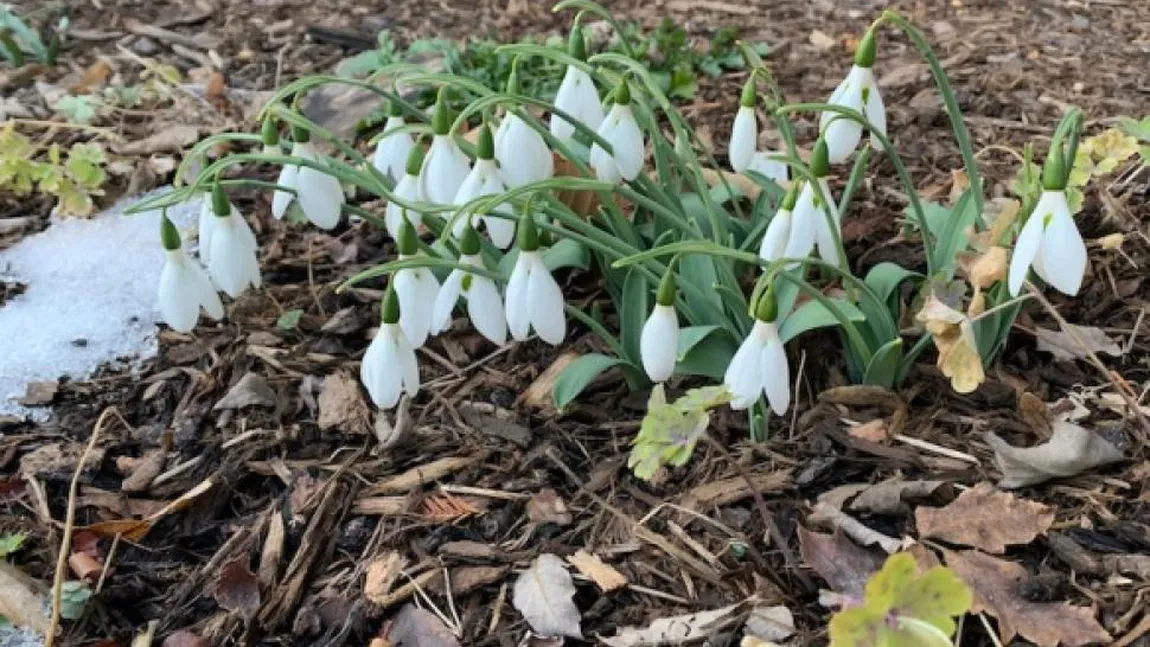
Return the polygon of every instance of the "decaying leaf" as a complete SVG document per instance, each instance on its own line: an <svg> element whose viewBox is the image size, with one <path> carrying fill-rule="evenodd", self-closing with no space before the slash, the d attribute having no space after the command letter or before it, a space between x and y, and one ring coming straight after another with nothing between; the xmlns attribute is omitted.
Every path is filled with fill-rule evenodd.
<svg viewBox="0 0 1150 647"><path fill-rule="evenodd" d="M208 647L208 642L197 634L188 630L179 630L169 635L162 644L163 647Z"/></svg>
<svg viewBox="0 0 1150 647"><path fill-rule="evenodd" d="M736 620L738 611L744 605L736 604L722 608L677 616L656 619L645 627L622 627L614 637L600 637L599 641L611 647L652 647L685 644L711 636Z"/></svg>
<svg viewBox="0 0 1150 647"><path fill-rule="evenodd" d="M566 526L572 523L573 517L561 496L553 488L545 488L529 499L526 505L526 512L529 520L533 523L553 523L559 526Z"/></svg>
<svg viewBox="0 0 1150 647"><path fill-rule="evenodd" d="M859 492L850 502L847 509L851 511L863 511L878 514L896 515L906 513L909 508L906 502L928 498L944 485L944 481L931 480L919 481L907 481L891 479L867 487Z"/></svg>
<svg viewBox="0 0 1150 647"><path fill-rule="evenodd" d="M1093 468L1123 460L1123 453L1112 444L1094 432L1069 422L1058 421L1053 424L1053 434L1049 442L1029 448L1019 448L1011 446L992 432L988 432L986 440L994 451L996 463L1004 475L998 486L1009 489L1037 484L1054 478L1070 477Z"/></svg>
<svg viewBox="0 0 1150 647"><path fill-rule="evenodd" d="M253 372L248 372L234 385L228 391L221 400L216 403L212 410L240 409L249 406L262 406L273 407L276 403L276 397L275 393L268 384L266 378Z"/></svg>
<svg viewBox="0 0 1150 647"><path fill-rule="evenodd" d="M848 596L861 597L868 578L881 567L883 560L882 555L856 545L840 531L830 534L813 532L799 526L800 553L804 562L821 576L833 590Z"/></svg>
<svg viewBox="0 0 1150 647"><path fill-rule="evenodd" d="M391 551L382 557L372 560L368 565L365 572L364 595L371 603L382 604L386 601L407 562L398 551Z"/></svg>
<svg viewBox="0 0 1150 647"><path fill-rule="evenodd" d="M921 537L941 539L953 543L977 548L993 554L1003 554L1008 545L1028 544L1049 529L1055 518L1054 510L1044 504L1019 498L1010 493L998 491L991 484L983 482L959 495L952 503L941 508L922 506L915 510L916 526Z"/></svg>
<svg viewBox="0 0 1150 647"><path fill-rule="evenodd" d="M1112 339L1102 330L1096 327L1067 324L1066 329L1052 330L1039 328L1035 330L1038 350L1051 353L1055 359L1068 361L1088 358L1090 352L1118 357L1123 354L1121 345Z"/></svg>
<svg viewBox="0 0 1150 647"><path fill-rule="evenodd" d="M1020 586L1028 577L1026 570L1018 564L990 556L974 550L960 552L945 551L945 562L972 588L974 599L971 610L976 613L984 611L995 617L999 623L999 632L1004 643L1009 644L1017 634L1041 647L1078 647L1085 644L1108 642L1112 638L1094 618L1094 611L1087 607L1078 607L1065 602L1032 602L1019 596Z"/></svg>
<svg viewBox="0 0 1150 647"><path fill-rule="evenodd" d="M580 573L594 581L599 588L606 593L622 588L628 584L627 578L613 567L605 563L598 557L581 549L567 559Z"/></svg>
<svg viewBox="0 0 1150 647"><path fill-rule="evenodd" d="M970 260L969 264L964 267L971 283L977 290L985 290L997 282L1005 279L1009 256L1005 248L998 246L992 246Z"/></svg>
<svg viewBox="0 0 1150 647"><path fill-rule="evenodd" d="M131 541L139 541L148 534L155 523L164 517L184 509L201 496L210 491L214 487L214 483L209 477L187 492L147 517L143 519L118 519L99 522L83 529L98 535L113 537L118 534Z"/></svg>
<svg viewBox="0 0 1150 647"><path fill-rule="evenodd" d="M935 336L952 334L966 317L959 311L947 304L932 292L925 301L922 308L916 315L916 319L930 333Z"/></svg>
<svg viewBox="0 0 1150 647"><path fill-rule="evenodd" d="M216 579L213 595L220 607L226 610L237 613L246 618L251 618L259 608L260 604L259 582L248 566L246 556L226 562L221 568Z"/></svg>
<svg viewBox="0 0 1150 647"><path fill-rule="evenodd" d="M37 591L37 583L0 558L0 615L6 618L14 625L31 629L44 636L49 631L50 620L45 611L46 607L44 591Z"/></svg>
<svg viewBox="0 0 1150 647"><path fill-rule="evenodd" d="M514 606L524 617L534 632L547 636L564 636L581 639L580 613L573 600L576 591L570 574L565 567L562 559L552 554L542 554L532 562L531 567L522 573L515 582L512 601Z"/></svg>
<svg viewBox="0 0 1150 647"><path fill-rule="evenodd" d="M409 603L403 607L390 624L385 636L386 644L398 646L427 647L459 647L459 641L447 626L434 614Z"/></svg>
<svg viewBox="0 0 1150 647"><path fill-rule="evenodd" d="M752 609L746 621L745 628L747 635L752 636L762 641L783 641L795 634L795 626L793 614L785 605L766 606L761 604Z"/></svg>
<svg viewBox="0 0 1150 647"><path fill-rule="evenodd" d="M972 392L985 381L985 374L973 327L969 320L964 320L959 327L959 334L951 337L937 336L934 339L939 352L938 365L943 375L951 380L951 386L956 392L964 394Z"/></svg>
<svg viewBox="0 0 1150 647"><path fill-rule="evenodd" d="M328 431L337 429L344 432L358 433L367 433L370 428L370 412L360 391L358 381L343 372L337 372L324 378L323 385L317 400L317 405L319 410L318 425L323 430Z"/></svg>

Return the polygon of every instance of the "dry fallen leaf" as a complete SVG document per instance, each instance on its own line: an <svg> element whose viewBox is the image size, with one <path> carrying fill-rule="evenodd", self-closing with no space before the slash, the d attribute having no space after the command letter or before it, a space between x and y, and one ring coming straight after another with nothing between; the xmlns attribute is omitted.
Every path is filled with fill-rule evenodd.
<svg viewBox="0 0 1150 647"><path fill-rule="evenodd" d="M564 501L553 488L544 488L527 502L526 511L528 518L532 523L553 523L560 526L572 524L573 518Z"/></svg>
<svg viewBox="0 0 1150 647"><path fill-rule="evenodd" d="M861 599L868 577L882 567L884 559L882 555L856 545L840 531L830 534L809 531L799 525L800 554L804 562L821 576L834 591Z"/></svg>
<svg viewBox="0 0 1150 647"><path fill-rule="evenodd" d="M737 619L737 612L744 605L734 604L723 608L676 616L656 619L645 627L622 627L615 636L609 637L600 636L598 640L611 647L655 647L665 645L678 645L700 640L712 636Z"/></svg>
<svg viewBox="0 0 1150 647"><path fill-rule="evenodd" d="M581 573L589 578L605 593L624 587L628 584L627 578L613 567L605 563L598 557L585 551L580 550L566 559Z"/></svg>
<svg viewBox="0 0 1150 647"><path fill-rule="evenodd" d="M833 48L838 44L837 40L824 32L816 29L809 34L809 42L820 50L827 51Z"/></svg>
<svg viewBox="0 0 1150 647"><path fill-rule="evenodd" d="M35 590L36 582L25 575L2 559L0 559L0 615L6 618L16 627L26 627L44 635L49 631L50 619L45 613L46 601L43 592Z"/></svg>
<svg viewBox="0 0 1150 647"><path fill-rule="evenodd" d="M335 429L356 434L366 434L370 429L370 411L361 393L358 381L343 372L337 372L324 378L323 385L317 400L317 405L319 410L318 423L321 430L328 431Z"/></svg>
<svg viewBox="0 0 1150 647"><path fill-rule="evenodd" d="M992 246L974 258L966 269L969 278L972 285L979 289L987 289L995 283L1005 279L1009 257L1006 249L999 246Z"/></svg>
<svg viewBox="0 0 1150 647"><path fill-rule="evenodd" d="M188 630L179 630L169 635L162 644L163 647L208 647L208 642L197 634Z"/></svg>
<svg viewBox="0 0 1150 647"><path fill-rule="evenodd" d="M368 565L365 573L364 592L365 597L372 603L381 604L387 599L397 579L407 562L398 551L390 551L386 556L372 560Z"/></svg>
<svg viewBox="0 0 1150 647"><path fill-rule="evenodd" d="M1055 359L1067 361L1089 357L1089 351L1117 357L1123 354L1121 345L1107 336L1105 332L1096 327L1067 324L1067 329L1052 330L1036 328L1037 350L1051 353Z"/></svg>
<svg viewBox="0 0 1150 647"><path fill-rule="evenodd" d="M1002 642L1009 645L1017 634L1041 647L1077 647L1091 643L1108 642L1112 638L1095 619L1093 609L1075 606L1062 602L1032 602L1021 597L1019 593L1021 586L1028 577L1026 570L1018 564L990 556L975 550L957 552L944 550L946 564L970 586L974 595L973 613L986 612L998 619Z"/></svg>
<svg viewBox="0 0 1150 647"><path fill-rule="evenodd" d="M580 613L573 600L576 591L571 576L560 558L552 554L542 554L532 562L532 566L520 575L514 585L512 602L514 607L523 615L534 632L546 636L564 636L581 639Z"/></svg>
<svg viewBox="0 0 1150 647"><path fill-rule="evenodd" d="M792 636L795 632L794 618L792 612L784 605L769 606L765 605L758 605L752 610L746 621L745 628L747 635L763 641L782 641Z"/></svg>
<svg viewBox="0 0 1150 647"><path fill-rule="evenodd" d="M987 442L995 452L995 460L1003 475L998 485L1008 489L1037 484L1055 478L1070 477L1093 468L1123 460L1124 454L1112 444L1094 432L1069 422L1056 421L1053 426L1053 435L1047 443L1028 448L1020 448L1011 446L992 432L986 435Z"/></svg>
<svg viewBox="0 0 1150 647"><path fill-rule="evenodd" d="M847 434L852 437L876 443L887 443L890 439L889 430L886 423L883 419L879 418L863 423L850 426L847 430Z"/></svg>
<svg viewBox="0 0 1150 647"><path fill-rule="evenodd" d="M892 479L869 486L858 493L848 505L848 510L890 515L904 514L910 509L906 502L930 497L937 490L944 485L945 481L904 481Z"/></svg>
<svg viewBox="0 0 1150 647"><path fill-rule="evenodd" d="M82 529L100 536L113 537L118 534L122 534L124 539L136 542L141 540L148 534L155 523L166 516L184 509L190 505L201 496L210 491L214 487L214 483L209 477L184 494L143 519L115 519L96 523Z"/></svg>
<svg viewBox="0 0 1150 647"><path fill-rule="evenodd" d="M259 608L260 604L259 582L248 566L246 556L227 562L221 567L216 579L213 595L220 607L226 610L238 613L245 618L251 618Z"/></svg>
<svg viewBox="0 0 1150 647"><path fill-rule="evenodd" d="M983 482L959 495L953 502L942 508L921 506L915 510L916 526L921 537L941 539L953 543L978 548L993 554L1003 554L1008 545L1027 544L1050 528L1055 516L1053 509L1040 503L1018 498L1012 494L996 490L991 484Z"/></svg>
<svg viewBox="0 0 1150 647"><path fill-rule="evenodd" d="M266 378L253 372L248 372L234 385L227 392L221 400L216 403L212 410L239 409L255 405L273 407L276 403L276 397L275 393L268 384Z"/></svg>
<svg viewBox="0 0 1150 647"><path fill-rule="evenodd" d="M459 641L447 626L434 614L409 603L404 606L392 621L384 638L389 645L419 647L459 647Z"/></svg>
<svg viewBox="0 0 1150 647"><path fill-rule="evenodd" d="M985 381L985 374L976 339L974 335L973 326L969 320L964 320L960 326L958 336L948 340L950 344L945 346L937 335L934 339L939 351L938 365L943 375L950 379L952 388L958 393L966 394L972 392Z"/></svg>
<svg viewBox="0 0 1150 647"><path fill-rule="evenodd" d="M182 152L184 148L196 142L199 138L199 128L195 126L176 124L170 124L161 128L151 135L141 139L135 139L125 144L113 146L113 150L120 155L129 156L144 156L156 153L177 153Z"/></svg>

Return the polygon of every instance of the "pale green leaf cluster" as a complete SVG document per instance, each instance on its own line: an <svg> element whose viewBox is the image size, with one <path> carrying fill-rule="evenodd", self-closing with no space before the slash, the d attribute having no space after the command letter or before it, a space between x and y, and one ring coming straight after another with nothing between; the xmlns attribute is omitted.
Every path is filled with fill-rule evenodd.
<svg viewBox="0 0 1150 647"><path fill-rule="evenodd" d="M652 389L647 412L643 420L638 434L633 441L628 466L637 478L649 481L661 467L677 467L685 464L693 453L698 441L709 425L711 410L731 401L731 395L724 386L710 386L690 390L672 403L666 402L663 384L658 384Z"/></svg>
<svg viewBox="0 0 1150 647"><path fill-rule="evenodd" d="M93 208L92 196L102 194L101 188L106 180L106 157L102 147L93 143L75 143L65 152L56 144L51 145L42 156L27 137L15 131L13 123L0 130L0 191L10 191L17 195L28 195L34 192L57 197L60 215L89 215Z"/></svg>

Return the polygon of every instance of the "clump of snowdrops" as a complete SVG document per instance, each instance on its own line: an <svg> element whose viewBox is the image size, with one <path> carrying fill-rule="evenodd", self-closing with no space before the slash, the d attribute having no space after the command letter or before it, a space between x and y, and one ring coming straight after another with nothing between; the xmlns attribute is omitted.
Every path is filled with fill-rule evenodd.
<svg viewBox="0 0 1150 647"><path fill-rule="evenodd" d="M202 310L215 319L223 315L217 288L232 297L260 283L257 240L225 193L234 185L263 186L274 192L272 214L277 219L297 208L314 226L331 230L348 214L386 229L396 240L397 258L348 279L346 286L387 279L380 326L360 365L364 385L377 407L389 409L421 388L416 350L462 314L494 345L528 340L532 334L551 345L563 344L572 320L599 335L612 354L585 354L566 368L554 386L556 404L562 409L604 370L620 369L633 390L656 386L630 461L640 477L687 460L715 406L747 410L754 437L766 434L770 411L782 416L790 405L792 372L785 347L807 331L837 327L851 381L895 389L926 347L936 346L939 366L958 391L973 391L984 379L983 368L1001 351L1028 285L1076 295L1086 270L1086 252L1065 192L1083 117L1072 109L1055 131L1035 193L1012 213L990 214L967 128L945 74L921 32L892 10L882 14L864 34L844 79L825 102L784 104L768 67L747 47L749 80L730 106L736 114L729 142L728 165L759 189L753 201L725 171L633 53L587 55L580 19L591 14L618 26L608 11L588 0L566 0L555 7L578 11L566 50L531 44L507 44L502 50L519 58L545 57L567 66L557 97L525 96L514 72L504 89L405 64L387 66L365 81L328 76L307 76L279 90L264 110L261 134L226 133L203 140L187 158L197 161L222 141L254 148L213 161L185 186L135 207L137 211L160 208L207 193L199 226L200 265L183 251L179 234L165 220L163 242L170 256L160 288L161 310L169 326L190 331ZM968 186L949 207L924 201L894 146L875 72L883 33L899 29L925 58L951 122ZM852 198L874 155L887 156L907 201L907 222L923 243L918 267L881 263L856 277L842 247L841 222L850 217ZM305 93L330 82L354 85L378 94L391 115L368 155L302 116L294 107ZM562 267L600 271L616 317L568 304L553 273ZM283 167L276 183L222 178L226 168L266 162ZM677 375L701 375L715 382L668 404L662 385ZM431 115L416 109L396 90L400 87L439 87L440 98ZM791 120L802 113L819 115L819 139L797 142ZM385 213L368 212L344 198L348 189L388 201ZM778 151L760 147L760 131L770 125L782 143ZM590 212L574 209L562 195L594 195ZM449 92L470 99L459 115L448 110ZM324 140L335 154L319 154L313 140ZM912 309L919 326L899 325ZM846 178L836 197L832 177Z"/></svg>

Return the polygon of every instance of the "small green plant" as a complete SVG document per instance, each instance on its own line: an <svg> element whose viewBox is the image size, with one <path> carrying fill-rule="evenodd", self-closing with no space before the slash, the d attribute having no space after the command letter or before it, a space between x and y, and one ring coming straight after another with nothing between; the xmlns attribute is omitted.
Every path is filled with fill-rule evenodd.
<svg viewBox="0 0 1150 647"><path fill-rule="evenodd" d="M29 55L38 62L45 65L55 65L63 36L69 24L67 17L61 17L51 26L44 29L42 34L33 29L9 5L0 5L0 54L13 65L18 67L25 64Z"/></svg>
<svg viewBox="0 0 1150 647"><path fill-rule="evenodd" d="M145 67L140 73L138 82L133 84L108 86L89 94L69 95L61 98L52 107L70 122L80 124L89 124L113 113L118 109L151 109L160 107L171 102L174 89L183 79L179 69L170 65L160 64L144 59Z"/></svg>
<svg viewBox="0 0 1150 647"><path fill-rule="evenodd" d="M27 537L26 533L13 533L0 536L0 559L4 559L9 555L16 552L21 549Z"/></svg>
<svg viewBox="0 0 1150 647"><path fill-rule="evenodd" d="M829 625L830 647L950 647L956 628L955 617L964 615L973 604L973 596L968 586L949 568L938 566L920 574L915 558L910 553L898 553L889 557L880 571L871 576L866 585L863 600L834 614Z"/></svg>
<svg viewBox="0 0 1150 647"><path fill-rule="evenodd" d="M54 143L42 154L29 139L15 130L15 122L0 129L0 190L9 191L20 196L36 192L57 198L58 213L65 215L88 216L94 208L92 197L101 194L106 175L104 168L106 161L103 147L94 143L75 143L65 152Z"/></svg>

